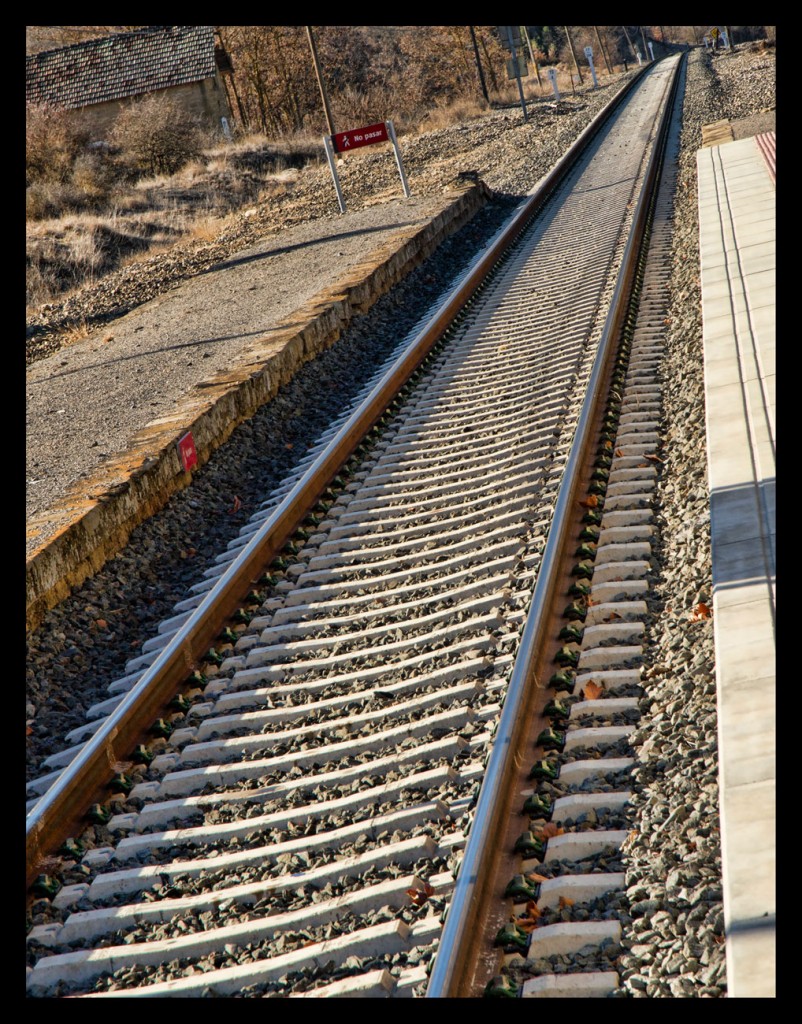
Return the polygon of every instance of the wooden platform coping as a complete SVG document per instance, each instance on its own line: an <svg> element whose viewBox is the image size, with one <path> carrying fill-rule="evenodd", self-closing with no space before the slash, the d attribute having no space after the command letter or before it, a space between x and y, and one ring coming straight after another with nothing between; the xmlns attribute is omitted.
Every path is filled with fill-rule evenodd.
<svg viewBox="0 0 802 1024"><path fill-rule="evenodd" d="M722 120L702 126L702 148L720 145L721 144L734 141L734 136L731 124L728 120Z"/></svg>

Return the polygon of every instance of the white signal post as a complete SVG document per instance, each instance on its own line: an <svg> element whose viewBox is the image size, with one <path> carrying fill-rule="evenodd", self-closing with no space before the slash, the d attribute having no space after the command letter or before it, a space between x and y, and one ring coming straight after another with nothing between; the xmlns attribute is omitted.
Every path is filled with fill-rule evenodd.
<svg viewBox="0 0 802 1024"><path fill-rule="evenodd" d="M553 68L548 68L547 71L548 76L551 82L555 98L559 102L560 100L560 95L557 84L557 79L556 70Z"/></svg>
<svg viewBox="0 0 802 1024"><path fill-rule="evenodd" d="M591 46L587 46L583 49L588 62L594 88L598 88L598 82L596 76L593 60L593 52Z"/></svg>

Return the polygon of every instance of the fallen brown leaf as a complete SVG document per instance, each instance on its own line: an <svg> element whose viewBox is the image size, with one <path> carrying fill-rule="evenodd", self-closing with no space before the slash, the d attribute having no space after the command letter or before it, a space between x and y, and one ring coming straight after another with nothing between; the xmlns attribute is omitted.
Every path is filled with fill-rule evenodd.
<svg viewBox="0 0 802 1024"><path fill-rule="evenodd" d="M414 905L419 906L423 905L430 896L434 894L434 889L429 883L425 883L424 889L409 888L405 891Z"/></svg>
<svg viewBox="0 0 802 1024"><path fill-rule="evenodd" d="M598 504L598 499L596 495L591 495L585 499L581 499L577 502L582 506L588 508L595 508Z"/></svg>
<svg viewBox="0 0 802 1024"><path fill-rule="evenodd" d="M690 617L690 621L697 621L709 618L712 614L711 610L707 604L700 602Z"/></svg>
<svg viewBox="0 0 802 1024"><path fill-rule="evenodd" d="M604 686L595 682L594 680L590 680L585 686L584 690L586 699L591 700L598 699L605 690Z"/></svg>
<svg viewBox="0 0 802 1024"><path fill-rule="evenodd" d="M539 831L539 838L549 838L564 834L564 829L560 828L553 822L549 822Z"/></svg>
<svg viewBox="0 0 802 1024"><path fill-rule="evenodd" d="M538 919L541 915L541 912L534 901L529 900L526 905L525 912L523 916L514 920L515 925L520 929L528 932L537 927Z"/></svg>
<svg viewBox="0 0 802 1024"><path fill-rule="evenodd" d="M560 895L558 905L559 909L572 906L574 905L574 900Z"/></svg>

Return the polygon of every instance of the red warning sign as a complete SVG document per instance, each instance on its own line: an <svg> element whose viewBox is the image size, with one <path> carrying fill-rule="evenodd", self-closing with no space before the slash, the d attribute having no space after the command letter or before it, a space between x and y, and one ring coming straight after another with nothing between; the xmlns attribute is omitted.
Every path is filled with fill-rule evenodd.
<svg viewBox="0 0 802 1024"><path fill-rule="evenodd" d="M191 431L181 437L177 443L179 453L184 471L188 471L197 464L198 460L193 437Z"/></svg>
<svg viewBox="0 0 802 1024"><path fill-rule="evenodd" d="M390 140L385 121L368 126L334 134L332 138L335 151L339 153L346 152L359 147Z"/></svg>

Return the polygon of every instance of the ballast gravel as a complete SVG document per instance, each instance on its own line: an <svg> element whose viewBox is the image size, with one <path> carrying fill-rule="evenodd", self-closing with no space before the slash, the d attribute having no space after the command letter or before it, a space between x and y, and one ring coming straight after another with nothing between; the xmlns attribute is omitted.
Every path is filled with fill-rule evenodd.
<svg viewBox="0 0 802 1024"><path fill-rule="evenodd" d="M774 128L775 51L742 46L732 55L693 51L688 60L675 214L670 312L662 370L663 400L655 557L658 585L650 603L640 720L627 743L636 745L633 808L623 849L609 856L606 869L626 872L626 892L589 910L591 915L621 914L623 937L596 950L529 963L529 973L616 969L622 982L614 998L726 996L717 775L716 696L712 621L692 615L700 603L711 603L709 508L706 476L695 153L701 144L701 125L731 118L736 138ZM535 185L611 93L580 92L524 127L519 110L497 111L481 120L419 137L406 158L406 170L416 194L437 193L456 175L475 170L496 195L486 209L350 329L337 345L309 364L198 473L192 488L175 496L164 511L136 531L128 547L46 618L27 643L27 778L43 775L42 759L66 747L64 733L85 723L86 708L106 698L109 683L125 675L124 668L224 547L381 361L483 242L493 235L520 196ZM205 247L165 254L41 314L29 326L28 360L33 361L59 350L57 327L95 307L109 316L147 300L184 274L195 273L253 243L270 226L270 211L258 209L227 237ZM312 175L298 187L296 216L311 220L328 212L330 181ZM291 980L309 991L355 972L363 962L343 965L241 994L259 996L284 994ZM365 209L380 170L366 160L354 165L348 187ZM376 963L396 973L418 961L411 953ZM32 907L32 923L47 919L45 900ZM98 845L111 837L98 827Z"/></svg>

